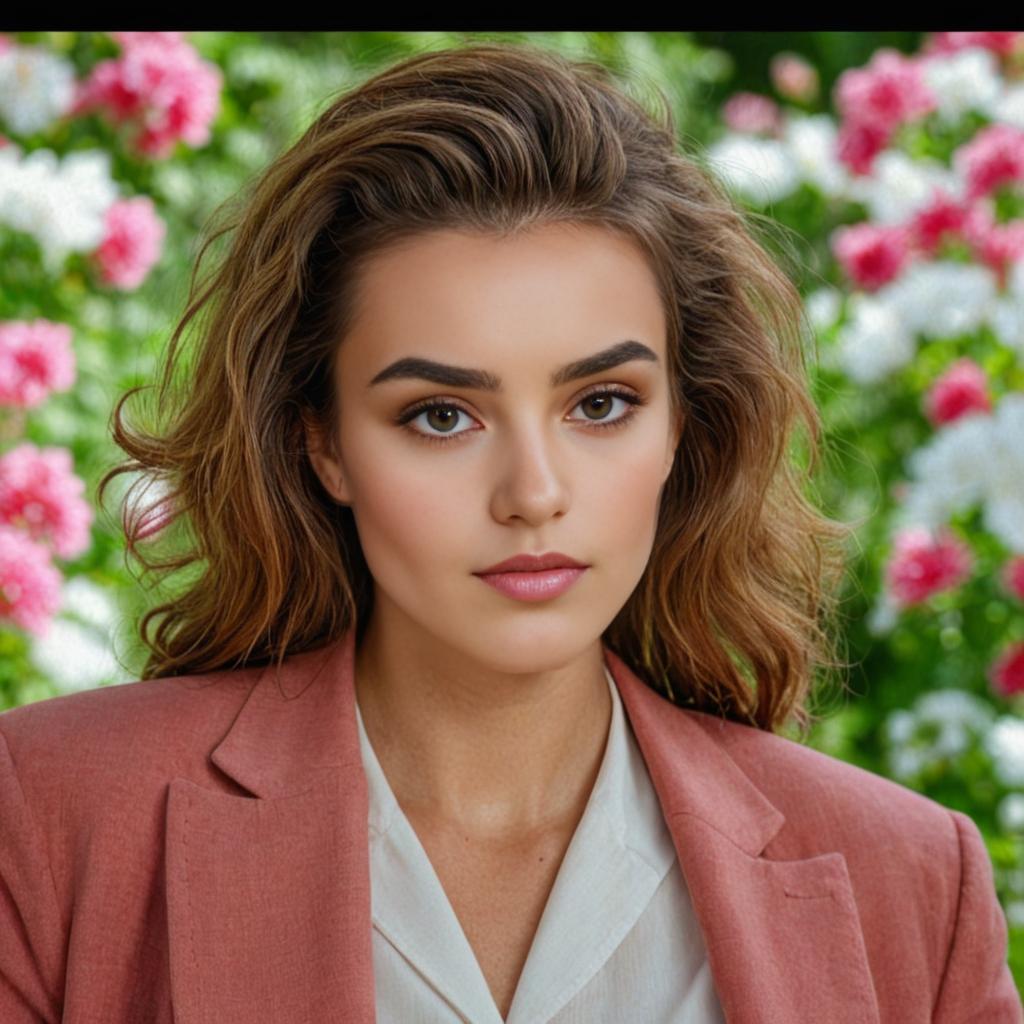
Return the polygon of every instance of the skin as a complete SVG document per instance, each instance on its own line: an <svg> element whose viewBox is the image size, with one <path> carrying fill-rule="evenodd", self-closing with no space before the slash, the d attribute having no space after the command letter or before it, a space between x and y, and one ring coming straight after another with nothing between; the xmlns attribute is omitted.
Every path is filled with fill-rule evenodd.
<svg viewBox="0 0 1024 1024"><path fill-rule="evenodd" d="M315 429L306 432L310 460L329 495L351 507L375 588L374 611L354 663L356 698L371 742L400 805L410 818L486 843L520 842L576 827L603 758L611 712L600 638L634 590L649 560L663 486L672 468L681 428L671 415L664 314L653 271L636 243L602 227L562 224L538 226L511 239L444 229L413 238L363 264L354 326L339 346L333 374L339 400L339 459L331 458ZM506 597L472 574L515 554L559 551L591 566L559 597L531 604ZM408 355L489 371L503 381L501 393L408 379L369 384L382 369ZM657 361L636 360L553 388L549 378L557 368L627 339L637 340L657 354ZM600 384L645 398L644 406L588 396ZM425 398L445 406L422 412L404 427L395 423L403 411ZM628 415L636 413L620 430L596 425Z"/></svg>

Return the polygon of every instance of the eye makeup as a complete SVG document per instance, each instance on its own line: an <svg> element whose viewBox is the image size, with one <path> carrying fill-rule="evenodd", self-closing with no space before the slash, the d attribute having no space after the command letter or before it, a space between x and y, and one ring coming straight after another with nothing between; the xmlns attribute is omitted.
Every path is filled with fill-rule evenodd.
<svg viewBox="0 0 1024 1024"><path fill-rule="evenodd" d="M407 430L418 438L431 443L448 444L465 435L474 432L469 430L446 434L436 434L426 433L411 426L411 422L423 413L437 409L454 410L468 416L472 415L456 400L439 396L420 401L402 412L396 420L396 424ZM582 396L576 406L589 399L596 397L618 398L627 404L628 408L626 412L616 418L602 421L586 421L585 426L598 430L610 430L625 427L634 419L640 407L648 401L635 392L605 385L600 385Z"/></svg>

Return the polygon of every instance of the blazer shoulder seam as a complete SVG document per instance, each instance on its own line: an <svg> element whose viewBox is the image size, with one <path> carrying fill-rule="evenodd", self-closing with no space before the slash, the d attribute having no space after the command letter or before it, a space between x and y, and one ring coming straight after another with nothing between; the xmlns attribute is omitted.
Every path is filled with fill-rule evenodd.
<svg viewBox="0 0 1024 1024"><path fill-rule="evenodd" d="M931 1010L931 1016L933 1016L942 996L956 940L960 919L963 901L964 861L964 840L961 822L957 817L957 813L948 808L943 808L952 821L957 840L958 864L957 897L943 965Z"/></svg>

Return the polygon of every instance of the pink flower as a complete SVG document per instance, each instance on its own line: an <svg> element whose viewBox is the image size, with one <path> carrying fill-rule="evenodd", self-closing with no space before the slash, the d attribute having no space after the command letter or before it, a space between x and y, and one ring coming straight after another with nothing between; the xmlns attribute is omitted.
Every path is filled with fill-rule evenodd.
<svg viewBox="0 0 1024 1024"><path fill-rule="evenodd" d="M102 280L106 283L125 290L138 287L159 258L166 231L165 224L157 214L153 200L146 195L115 202L108 208L106 216L106 235L94 254Z"/></svg>
<svg viewBox="0 0 1024 1024"><path fill-rule="evenodd" d="M53 616L60 607L62 578L60 573L51 563L49 553L44 546L36 543L18 529L0 524L0 618L11 622L20 628L39 635L45 632Z"/></svg>
<svg viewBox="0 0 1024 1024"><path fill-rule="evenodd" d="M954 588L968 578L973 568L973 557L968 546L945 528L936 537L925 527L910 527L899 532L894 541L893 549L885 571L886 583L897 605L907 606L923 602L936 593Z"/></svg>
<svg viewBox="0 0 1024 1024"><path fill-rule="evenodd" d="M120 57L99 62L80 86L73 109L76 114L93 109L101 109L117 123L129 120L139 128L134 146L141 155L157 158L168 157L179 139L195 147L209 142L211 124L218 111L223 75L217 66L201 58L180 32L119 33L125 50Z"/></svg>
<svg viewBox="0 0 1024 1024"><path fill-rule="evenodd" d="M837 141L837 157L854 174L862 175L870 173L875 157L887 146L892 135L892 129L882 124L850 118L840 124Z"/></svg>
<svg viewBox="0 0 1024 1024"><path fill-rule="evenodd" d="M924 397L925 415L934 426L946 424L970 413L991 411L992 405L987 389L987 380L984 370L970 358L965 357L957 360L936 380Z"/></svg>
<svg viewBox="0 0 1024 1024"><path fill-rule="evenodd" d="M1024 220L1018 219L1002 223L995 222L991 201L981 199L970 208L962 226L962 235L969 244L975 257L995 271L1000 289L1004 287L1011 264L1024 257Z"/></svg>
<svg viewBox="0 0 1024 1024"><path fill-rule="evenodd" d="M22 442L0 457L0 523L21 528L35 541L48 541L57 555L65 559L77 557L89 548L93 512L91 507L82 497L86 484L73 473L71 454L67 449L58 447L39 448L31 442Z"/></svg>
<svg viewBox="0 0 1024 1024"><path fill-rule="evenodd" d="M722 108L722 116L728 128L735 132L755 134L761 133L776 134L782 129L783 115L777 103L769 97L749 92L738 92L729 98Z"/></svg>
<svg viewBox="0 0 1024 1024"><path fill-rule="evenodd" d="M1024 602L1024 555L1015 555L1009 559L1003 568L1001 579L1003 585L1008 593Z"/></svg>
<svg viewBox="0 0 1024 1024"><path fill-rule="evenodd" d="M795 102L808 103L817 97L819 86L819 79L817 70L801 56L795 53L785 52L774 55L770 63L770 75L773 86L780 95Z"/></svg>
<svg viewBox="0 0 1024 1024"><path fill-rule="evenodd" d="M991 665L988 672L988 678L991 686L996 693L1002 696L1007 697L1024 691L1024 642L1016 642L1008 645L997 659Z"/></svg>
<svg viewBox="0 0 1024 1024"><path fill-rule="evenodd" d="M37 318L31 321L14 321L0 322L0 404L28 408L39 405L50 393L68 390L74 382L76 373L75 357L71 345L72 331L68 325Z"/></svg>
<svg viewBox="0 0 1024 1024"><path fill-rule="evenodd" d="M108 34L126 51L134 45L143 43L148 44L173 46L185 42L185 33L181 31L115 31Z"/></svg>
<svg viewBox="0 0 1024 1024"><path fill-rule="evenodd" d="M842 118L862 123L873 123L891 131L908 121L916 119L935 109L936 100L926 83L917 58L907 57L892 48L882 48L876 52L867 67L847 69L839 76L835 88L835 105Z"/></svg>
<svg viewBox="0 0 1024 1024"><path fill-rule="evenodd" d="M1008 56L1021 50L1024 39L1024 32L1016 31L949 31L933 33L929 38L925 48L926 53L949 53L970 47L982 47L1002 56Z"/></svg>
<svg viewBox="0 0 1024 1024"><path fill-rule="evenodd" d="M965 195L968 200L973 200L981 196L990 194L1003 184L1024 182L1024 130L1010 124L998 122L979 129L972 138L953 153L952 162L954 170L965 183Z"/></svg>
<svg viewBox="0 0 1024 1024"><path fill-rule="evenodd" d="M928 205L918 210L911 220L909 226L913 245L928 255L933 255L947 235L957 237L962 231L967 214L967 207L940 187L934 190L932 199Z"/></svg>
<svg viewBox="0 0 1024 1024"><path fill-rule="evenodd" d="M901 225L875 225L868 221L836 229L832 237L833 252L847 274L857 285L866 290L874 290L897 277L906 263L910 254L908 229Z"/></svg>

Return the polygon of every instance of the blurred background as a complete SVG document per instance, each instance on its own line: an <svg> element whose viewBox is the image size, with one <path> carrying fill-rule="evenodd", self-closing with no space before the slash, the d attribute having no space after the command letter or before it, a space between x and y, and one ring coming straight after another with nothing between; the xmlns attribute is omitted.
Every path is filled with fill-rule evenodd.
<svg viewBox="0 0 1024 1024"><path fill-rule="evenodd" d="M1010 963L1020 988L1024 975L1024 435L1024 32L591 33L117 33L23 32L0 36L0 709L64 693L137 679L144 655L137 620L162 594L125 558L116 484L100 509L94 488L121 455L109 436L111 409L128 387L153 382L172 327L183 312L200 229L211 212L299 136L335 95L406 54L488 38L524 41L609 64L641 101L660 88L674 105L681 147L724 179L801 290L813 331L812 382L825 427L825 459L814 479L816 500L832 517L862 523L851 547L843 608L849 692L812 707L822 717L809 743L971 815L985 836L1010 929Z"/></svg>

